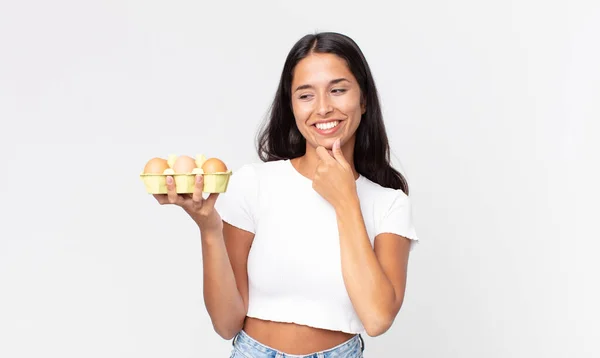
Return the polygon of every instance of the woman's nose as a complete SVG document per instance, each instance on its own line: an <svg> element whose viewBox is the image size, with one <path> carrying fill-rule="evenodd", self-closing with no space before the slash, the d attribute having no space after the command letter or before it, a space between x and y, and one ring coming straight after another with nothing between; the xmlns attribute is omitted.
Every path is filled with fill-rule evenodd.
<svg viewBox="0 0 600 358"><path fill-rule="evenodd" d="M333 107L331 104L329 97L325 95L326 96L319 96L319 99L317 105L318 106L317 110L317 114L321 116L326 116L333 111Z"/></svg>

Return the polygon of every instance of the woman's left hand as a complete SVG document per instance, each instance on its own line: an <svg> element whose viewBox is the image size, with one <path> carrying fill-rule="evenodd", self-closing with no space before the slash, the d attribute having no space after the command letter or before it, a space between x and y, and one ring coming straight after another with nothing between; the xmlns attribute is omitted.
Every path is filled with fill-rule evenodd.
<svg viewBox="0 0 600 358"><path fill-rule="evenodd" d="M318 147L316 151L321 160L317 166L313 181L312 187L316 191L336 209L342 205L357 199L356 183L353 171L351 166L344 157L340 147L340 139L337 139L332 146L332 155L323 147Z"/></svg>

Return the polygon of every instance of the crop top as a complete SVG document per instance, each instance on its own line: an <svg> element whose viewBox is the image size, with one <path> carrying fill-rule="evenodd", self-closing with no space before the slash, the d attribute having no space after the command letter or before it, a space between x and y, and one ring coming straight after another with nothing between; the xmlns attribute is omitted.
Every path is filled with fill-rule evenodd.
<svg viewBox="0 0 600 358"><path fill-rule="evenodd" d="M244 164L231 175L226 192L221 194L216 202L215 207L224 221L234 226L255 234L247 263L249 295L247 316L272 321L293 323L319 328L356 334L365 332L364 327L354 309L345 286L342 274L339 235L335 212L332 206L312 188L312 181L297 171L289 160ZM412 221L410 199L403 191L383 187L360 175L356 182L358 195L366 229L373 248L375 236L385 232L398 234L411 240L411 251L418 240Z"/></svg>

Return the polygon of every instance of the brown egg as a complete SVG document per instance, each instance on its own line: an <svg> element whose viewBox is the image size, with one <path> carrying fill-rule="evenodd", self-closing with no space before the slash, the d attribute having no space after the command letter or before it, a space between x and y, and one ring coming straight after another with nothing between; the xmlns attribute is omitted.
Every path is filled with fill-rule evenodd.
<svg viewBox="0 0 600 358"><path fill-rule="evenodd" d="M175 160L173 165L173 169L175 173L182 174L186 174L191 173L194 168L196 168L196 166L195 159L191 157L186 155L181 155L183 156L178 156Z"/></svg>
<svg viewBox="0 0 600 358"><path fill-rule="evenodd" d="M164 170L169 168L168 164L166 159L165 159L157 157L150 159L145 166L143 172L146 174L162 174Z"/></svg>
<svg viewBox="0 0 600 358"><path fill-rule="evenodd" d="M227 168L225 164L220 159L216 158L210 158L206 160L202 166L204 173L219 173L226 172Z"/></svg>

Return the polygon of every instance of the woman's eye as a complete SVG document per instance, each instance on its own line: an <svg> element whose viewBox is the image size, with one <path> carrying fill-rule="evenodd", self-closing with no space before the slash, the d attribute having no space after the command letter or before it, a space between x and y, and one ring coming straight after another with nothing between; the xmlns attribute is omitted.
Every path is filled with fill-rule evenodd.
<svg viewBox="0 0 600 358"><path fill-rule="evenodd" d="M302 94L304 95L300 95L299 98L299 99L303 100L308 99L312 96L308 94Z"/></svg>
<svg viewBox="0 0 600 358"><path fill-rule="evenodd" d="M343 93L347 91L346 89L341 89L342 88L338 89L333 89L332 92L335 93Z"/></svg>

